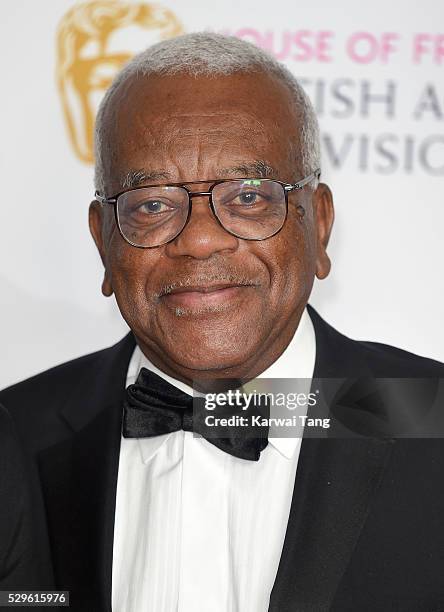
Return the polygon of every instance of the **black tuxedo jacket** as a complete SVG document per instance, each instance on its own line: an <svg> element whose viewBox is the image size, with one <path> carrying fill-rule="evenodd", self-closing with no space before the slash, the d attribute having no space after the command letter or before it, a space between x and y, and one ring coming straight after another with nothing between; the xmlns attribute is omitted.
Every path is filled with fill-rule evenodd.
<svg viewBox="0 0 444 612"><path fill-rule="evenodd" d="M29 478L25 460L12 419L4 407L0 406L0 590L5 591L27 590L41 588L45 581L45 577L42 572L35 539L36 527L34 520ZM46 582L47 586L51 586L50 582Z"/></svg>
<svg viewBox="0 0 444 612"><path fill-rule="evenodd" d="M313 439L303 437L289 520L281 560L270 600L270 612L319 612L330 610L337 612L436 612L444 610L444 442L440 439L399 439L364 437L357 439ZM33 463L35 494L34 511L45 519L48 528L40 533L42 550L48 538L56 587L71 591L71 610L98 612L111 610L111 580L115 499L120 445L122 402L128 365L135 339L130 334L117 345L59 366L1 392L0 399L12 415ZM315 378L326 377L444 377L444 365L384 345L348 339L333 329L309 306L316 336ZM371 415L373 409L371 400L364 409ZM375 401L375 412L382 410Z"/></svg>

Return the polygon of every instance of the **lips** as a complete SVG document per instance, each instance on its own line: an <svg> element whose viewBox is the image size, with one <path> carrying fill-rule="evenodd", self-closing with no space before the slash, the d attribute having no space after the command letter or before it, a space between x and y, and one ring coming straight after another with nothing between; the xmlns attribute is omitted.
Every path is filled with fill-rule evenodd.
<svg viewBox="0 0 444 612"><path fill-rule="evenodd" d="M220 306L227 305L231 302L242 296L249 290L251 290L252 285L243 285L228 283L218 283L209 285L194 285L179 287L172 289L161 297L167 304L175 308L182 308L186 309L199 308L203 308L209 306Z"/></svg>

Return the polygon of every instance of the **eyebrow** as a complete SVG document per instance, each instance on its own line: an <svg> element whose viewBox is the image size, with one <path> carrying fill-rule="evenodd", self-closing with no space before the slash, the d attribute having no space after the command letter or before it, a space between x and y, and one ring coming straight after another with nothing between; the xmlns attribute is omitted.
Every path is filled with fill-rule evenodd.
<svg viewBox="0 0 444 612"><path fill-rule="evenodd" d="M217 174L230 176L231 175L238 175L249 176L253 175L259 178L268 178L273 176L277 176L277 171L267 162L263 160L256 160L252 162L244 162L232 167L220 169Z"/></svg>
<svg viewBox="0 0 444 612"><path fill-rule="evenodd" d="M217 176L239 176L247 177L252 176L260 178L268 178L277 175L277 171L267 162L263 160L256 160L252 162L242 162L234 166L218 169ZM172 176L168 171L161 169L157 170L141 169L133 169L126 173L119 182L123 189L132 189L153 181L166 180L171 180ZM217 177L207 177L212 179Z"/></svg>
<svg viewBox="0 0 444 612"><path fill-rule="evenodd" d="M171 178L171 174L165 170L157 170L139 169L131 170L125 174L120 182L123 189L129 189L137 187L151 181L165 180L169 180Z"/></svg>

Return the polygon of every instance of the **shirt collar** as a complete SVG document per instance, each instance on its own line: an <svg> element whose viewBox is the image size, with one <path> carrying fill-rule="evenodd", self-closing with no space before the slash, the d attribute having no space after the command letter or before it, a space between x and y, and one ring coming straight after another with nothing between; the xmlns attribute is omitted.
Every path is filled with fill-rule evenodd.
<svg viewBox="0 0 444 612"><path fill-rule="evenodd" d="M316 344L314 328L307 310L304 309L296 331L287 347L274 363L261 373L257 378L292 378L305 379L309 385L313 376L316 353ZM142 352L137 344L128 367L126 386L134 383L142 366L147 368L184 392L192 396L194 391L190 386L168 375L155 366ZM171 434L150 438L138 439L139 445L144 463L148 462ZM289 459L293 456L301 442L301 438L270 438L269 442L280 454Z"/></svg>

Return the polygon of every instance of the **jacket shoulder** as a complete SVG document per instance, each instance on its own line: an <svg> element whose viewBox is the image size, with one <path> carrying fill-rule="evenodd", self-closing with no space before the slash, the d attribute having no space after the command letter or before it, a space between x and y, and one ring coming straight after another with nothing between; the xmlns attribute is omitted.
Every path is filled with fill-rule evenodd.
<svg viewBox="0 0 444 612"><path fill-rule="evenodd" d="M0 391L0 402L9 406L17 400L39 396L47 393L56 394L61 387L66 391L66 385L72 384L92 368L94 369L109 349L110 348L97 351L80 357L58 365L47 370L8 387Z"/></svg>
<svg viewBox="0 0 444 612"><path fill-rule="evenodd" d="M379 342L352 339L341 333L324 320L312 306L308 305L307 308L315 329L317 351L321 353L322 371L325 376L358 376L366 372L376 377L444 377L444 364L435 360L420 356L402 349Z"/></svg>
<svg viewBox="0 0 444 612"><path fill-rule="evenodd" d="M357 345L358 345L363 357L376 376L411 377L444 377L444 364L438 361L412 353L403 349L389 345L377 342L352 340Z"/></svg>
<svg viewBox="0 0 444 612"><path fill-rule="evenodd" d="M115 345L77 358L61 364L6 388L0 391L0 401L13 416L14 411L32 403L33 405L58 404L60 400L66 399L82 382L85 378L89 378L112 362L114 357L124 350L134 346L133 336L129 334Z"/></svg>
<svg viewBox="0 0 444 612"><path fill-rule="evenodd" d="M131 333L114 346L80 357L57 366L5 389L0 392L0 402L7 410L12 417L22 442L32 452L45 448L72 434L73 428L72 420L67 420L63 410L69 409L70 416L86 422L94 417L98 410L102 409L123 389L128 364L135 345L135 340Z"/></svg>

